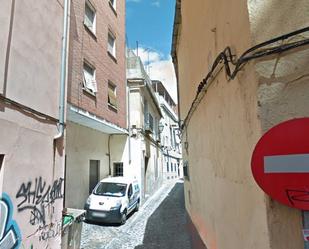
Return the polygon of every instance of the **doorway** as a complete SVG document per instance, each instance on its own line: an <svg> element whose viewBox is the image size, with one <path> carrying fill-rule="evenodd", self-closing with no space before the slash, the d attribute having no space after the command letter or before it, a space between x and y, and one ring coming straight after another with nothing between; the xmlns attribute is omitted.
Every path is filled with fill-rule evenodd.
<svg viewBox="0 0 309 249"><path fill-rule="evenodd" d="M98 160L90 160L89 169L89 193L91 193L94 188L99 181L100 179L100 161Z"/></svg>

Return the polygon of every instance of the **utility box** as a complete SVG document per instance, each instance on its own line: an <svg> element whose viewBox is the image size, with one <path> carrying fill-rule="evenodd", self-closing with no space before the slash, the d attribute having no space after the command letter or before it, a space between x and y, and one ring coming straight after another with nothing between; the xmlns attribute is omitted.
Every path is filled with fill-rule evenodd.
<svg viewBox="0 0 309 249"><path fill-rule="evenodd" d="M80 248L81 236L83 220L85 215L85 210L84 210L68 208L63 211L63 216L61 244L61 249L78 249Z"/></svg>

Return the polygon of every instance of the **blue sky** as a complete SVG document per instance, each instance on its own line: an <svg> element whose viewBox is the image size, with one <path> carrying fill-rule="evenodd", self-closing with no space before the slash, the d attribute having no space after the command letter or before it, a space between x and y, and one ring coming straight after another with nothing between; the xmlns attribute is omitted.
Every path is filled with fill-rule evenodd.
<svg viewBox="0 0 309 249"><path fill-rule="evenodd" d="M127 46L132 49L136 49L136 40L139 44L139 49L138 53L142 60L151 79L162 81L168 91L177 104L177 99L176 80L172 60L170 55L172 39L173 25L174 20L175 0L126 0L126 24Z"/></svg>
<svg viewBox="0 0 309 249"><path fill-rule="evenodd" d="M136 47L136 41L139 41L139 44L143 47L148 47L153 49L159 51L165 55L170 54L172 37L173 22L174 16L175 0L126 0L127 5L126 6L126 30L128 41L128 45L131 49Z"/></svg>

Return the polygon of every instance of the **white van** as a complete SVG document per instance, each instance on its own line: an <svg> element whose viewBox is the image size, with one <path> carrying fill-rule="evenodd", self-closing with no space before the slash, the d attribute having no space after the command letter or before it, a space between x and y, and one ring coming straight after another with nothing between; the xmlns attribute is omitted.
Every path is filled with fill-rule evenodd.
<svg viewBox="0 0 309 249"><path fill-rule="evenodd" d="M133 211L138 211L140 203L140 189L137 181L133 181L124 177L110 177L102 180L97 184L92 193L88 198L85 205L86 215L86 220L93 221L101 222L118 223L125 224L127 217L127 215Z"/></svg>

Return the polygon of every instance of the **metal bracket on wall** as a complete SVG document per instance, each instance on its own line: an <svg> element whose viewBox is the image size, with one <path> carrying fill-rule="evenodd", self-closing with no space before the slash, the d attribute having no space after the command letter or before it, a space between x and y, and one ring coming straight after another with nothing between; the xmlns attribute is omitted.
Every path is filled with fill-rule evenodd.
<svg viewBox="0 0 309 249"><path fill-rule="evenodd" d="M4 154L0 154L0 172L1 172L3 164L4 158Z"/></svg>

